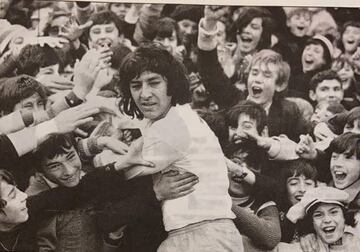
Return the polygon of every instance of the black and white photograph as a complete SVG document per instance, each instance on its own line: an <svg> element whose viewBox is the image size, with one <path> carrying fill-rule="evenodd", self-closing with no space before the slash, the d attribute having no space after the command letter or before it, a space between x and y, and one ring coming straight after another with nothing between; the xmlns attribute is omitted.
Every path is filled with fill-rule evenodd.
<svg viewBox="0 0 360 252"><path fill-rule="evenodd" d="M100 1L0 0L0 251L69 252L360 252L360 3L307 3L280 1L262 3L210 0L206 2L168 0Z"/></svg>

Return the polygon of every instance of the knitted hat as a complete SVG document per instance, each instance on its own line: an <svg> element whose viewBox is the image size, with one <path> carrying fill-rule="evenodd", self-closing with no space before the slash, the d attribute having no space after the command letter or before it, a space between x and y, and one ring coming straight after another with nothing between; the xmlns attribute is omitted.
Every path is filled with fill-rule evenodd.
<svg viewBox="0 0 360 252"><path fill-rule="evenodd" d="M12 39L13 39L17 36L22 35L24 35L24 32L28 32L28 30L24 27L20 25L13 25L11 24L7 21L3 19L1 20L0 21L0 55L2 55Z"/></svg>
<svg viewBox="0 0 360 252"><path fill-rule="evenodd" d="M203 6L191 5L178 5L173 12L172 11L171 18L172 18L178 22L186 19L190 20L196 23L198 23L200 20L204 15L204 8Z"/></svg>

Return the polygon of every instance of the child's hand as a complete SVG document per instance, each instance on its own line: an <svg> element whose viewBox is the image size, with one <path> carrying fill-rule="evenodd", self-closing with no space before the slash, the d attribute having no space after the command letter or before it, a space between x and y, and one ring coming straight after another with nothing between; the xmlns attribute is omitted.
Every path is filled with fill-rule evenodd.
<svg viewBox="0 0 360 252"><path fill-rule="evenodd" d="M63 26L62 27L59 33L59 36L68 39L69 41L73 41L79 39L79 37L83 34L84 30L90 27L93 23L92 21L89 21L84 24L80 25L78 23L74 17L71 17L69 21Z"/></svg>
<svg viewBox="0 0 360 252"><path fill-rule="evenodd" d="M169 171L162 174L158 173L153 176L154 179L153 188L156 196L159 201L179 198L187 195L191 193L195 190L194 187L199 181L197 176L191 173L187 172L181 174L177 171Z"/></svg>
<svg viewBox="0 0 360 252"><path fill-rule="evenodd" d="M301 134L299 143L297 144L295 152L298 155L302 158L312 160L316 158L317 156L317 151L316 151L313 139L308 135L302 135Z"/></svg>
<svg viewBox="0 0 360 252"><path fill-rule="evenodd" d="M74 80L75 86L74 91L79 98L84 99L89 92L92 88L96 78L100 70L109 67L109 63L111 59L113 53L107 48L101 48L98 50L92 49L87 52L80 61L75 64L74 73Z"/></svg>
<svg viewBox="0 0 360 252"><path fill-rule="evenodd" d="M217 6L205 6L204 13L204 20L205 18L204 25L204 29L207 31L213 31L216 29L216 25L217 23L220 19L223 16L228 12L228 8L227 7Z"/></svg>

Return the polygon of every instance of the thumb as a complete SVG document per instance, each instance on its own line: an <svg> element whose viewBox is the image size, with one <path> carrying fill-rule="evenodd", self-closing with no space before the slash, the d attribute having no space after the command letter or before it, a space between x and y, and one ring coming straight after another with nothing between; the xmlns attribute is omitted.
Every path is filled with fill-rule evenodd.
<svg viewBox="0 0 360 252"><path fill-rule="evenodd" d="M141 158L140 158L136 160L136 165L144 166L146 167L150 167L152 168L156 166L151 162L145 160Z"/></svg>
<svg viewBox="0 0 360 252"><path fill-rule="evenodd" d="M79 29L83 30L89 28L93 23L93 21L89 20L91 21L86 22L85 24L79 25Z"/></svg>

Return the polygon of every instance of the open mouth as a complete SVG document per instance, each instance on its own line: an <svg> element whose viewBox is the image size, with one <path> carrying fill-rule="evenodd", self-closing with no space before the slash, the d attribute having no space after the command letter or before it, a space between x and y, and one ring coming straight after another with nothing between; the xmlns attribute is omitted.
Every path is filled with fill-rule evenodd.
<svg viewBox="0 0 360 252"><path fill-rule="evenodd" d="M254 40L250 37L244 36L241 36L241 38L242 42L246 43L250 43Z"/></svg>
<svg viewBox="0 0 360 252"><path fill-rule="evenodd" d="M313 64L315 62L311 59L305 59L305 63L309 65Z"/></svg>
<svg viewBox="0 0 360 252"><path fill-rule="evenodd" d="M302 199L303 195L296 195L295 198L298 202L299 201Z"/></svg>
<svg viewBox="0 0 360 252"><path fill-rule="evenodd" d="M327 227L325 227L322 229L325 234L330 234L334 233L334 232L336 228L337 227L331 226Z"/></svg>
<svg viewBox="0 0 360 252"><path fill-rule="evenodd" d="M109 47L109 49L112 45L113 41L109 39L100 39L102 40L98 40L97 43L100 47Z"/></svg>
<svg viewBox="0 0 360 252"><path fill-rule="evenodd" d="M336 180L340 180L340 181L345 179L347 175L346 173L340 171L336 171L334 172L335 178Z"/></svg>
<svg viewBox="0 0 360 252"><path fill-rule="evenodd" d="M77 178L77 175L75 174L70 177L62 180L65 181L63 182L70 183L75 182Z"/></svg>
<svg viewBox="0 0 360 252"><path fill-rule="evenodd" d="M253 86L251 89L254 96L255 95L256 96L261 94L263 90L261 90L263 89L257 86Z"/></svg>
<svg viewBox="0 0 360 252"><path fill-rule="evenodd" d="M232 180L237 183L242 183L243 181L243 179L238 176L234 176L233 175Z"/></svg>
<svg viewBox="0 0 360 252"><path fill-rule="evenodd" d="M302 31L306 28L302 26L298 26L297 29L300 31Z"/></svg>
<svg viewBox="0 0 360 252"><path fill-rule="evenodd" d="M350 45L356 44L355 43L355 41L353 40L349 40L345 42Z"/></svg>

